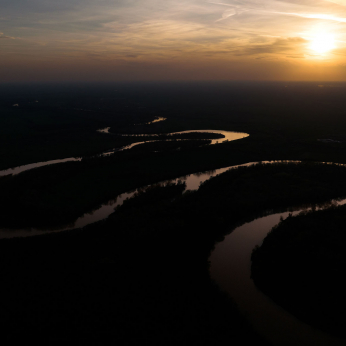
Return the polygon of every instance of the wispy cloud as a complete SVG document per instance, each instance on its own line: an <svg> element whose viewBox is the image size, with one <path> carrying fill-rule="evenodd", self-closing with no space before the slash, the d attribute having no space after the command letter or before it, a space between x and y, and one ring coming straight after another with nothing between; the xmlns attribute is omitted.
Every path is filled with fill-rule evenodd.
<svg viewBox="0 0 346 346"><path fill-rule="evenodd" d="M346 6L346 0L326 0L326 1L337 4L342 6Z"/></svg>
<svg viewBox="0 0 346 346"><path fill-rule="evenodd" d="M269 12L269 13L285 15L291 16L295 16L303 18L312 19L318 19L322 20L333 21L342 23L346 23L346 18L333 16L334 15L322 14L313 14L299 13L279 12Z"/></svg>
<svg viewBox="0 0 346 346"><path fill-rule="evenodd" d="M275 42L263 44L254 44L245 46L234 53L239 56L260 55L266 54L275 55L283 53L287 54L290 53L297 53L302 48L306 45L307 41L299 37L294 37L290 38L279 38L274 41ZM304 55L298 55L301 57Z"/></svg>
<svg viewBox="0 0 346 346"><path fill-rule="evenodd" d="M220 21L239 13L250 11L255 12L259 14L276 14L288 16L294 16L302 18L311 19L316 19L346 23L346 17L340 17L332 14L320 13L289 12L270 10L270 7L275 8L275 6L266 6L266 2L264 2L260 5L255 3L249 4L245 3L241 4L237 1L232 3L228 3L209 1L210 4L219 5L221 6L232 7L232 8L224 11L221 18L216 21ZM331 1L327 0L329 2L346 5L346 0L335 1ZM326 10L323 6L320 10ZM267 9L263 9L264 6Z"/></svg>
<svg viewBox="0 0 346 346"><path fill-rule="evenodd" d="M2 25L0 39L5 39L0 46L0 54L14 60L22 59L24 65L29 61L50 61L64 59L76 64L82 61L98 61L109 64L140 61L143 66L154 66L160 64L173 64L177 61L184 61L188 67L198 62L202 67L203 63L218 64L222 60L234 65L236 61L253 61L257 59L263 61L282 61L308 59L309 44L304 38L312 39L320 32L331 32L340 50L346 47L346 0L186 0L59 0L29 0L1 1ZM18 1L23 5L18 8Z"/></svg>
<svg viewBox="0 0 346 346"><path fill-rule="evenodd" d="M222 13L222 17L216 21L221 21L226 19L237 14L237 12L234 8L226 10Z"/></svg>
<svg viewBox="0 0 346 346"><path fill-rule="evenodd" d="M14 39L14 37L7 36L5 35L1 32L0 33L0 39Z"/></svg>

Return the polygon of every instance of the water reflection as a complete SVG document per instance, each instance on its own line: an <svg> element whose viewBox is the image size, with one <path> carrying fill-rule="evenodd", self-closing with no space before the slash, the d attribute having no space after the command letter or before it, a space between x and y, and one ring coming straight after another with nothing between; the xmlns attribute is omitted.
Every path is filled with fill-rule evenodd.
<svg viewBox="0 0 346 346"><path fill-rule="evenodd" d="M346 204L346 199L336 199L328 202L313 205L309 204L298 207L291 207L281 211L268 210L255 220L238 227L221 242L217 244L210 257L210 274L212 278L222 289L230 294L242 312L252 324L257 331L264 336L272 343L276 345L289 346L294 345L303 346L345 345L346 342L327 335L313 328L302 322L277 305L266 296L258 290L251 279L251 252L256 245L260 246L267 233L280 222L280 218L286 218L291 212L294 216L303 211L316 210ZM87 213L77 219L74 223L52 231L59 232L76 228L82 228L88 225L106 218L113 213L114 209L143 188L121 194L116 199L109 201L91 213ZM217 175L238 167L249 166L262 163L297 163L301 161L278 160L272 161L253 162L227 167L206 172L201 172L162 182L164 184L172 182L185 181L187 190L197 190L201 183ZM43 234L49 230L27 229L12 230L0 229L0 238L24 237Z"/></svg>
<svg viewBox="0 0 346 346"><path fill-rule="evenodd" d="M32 169L54 164L77 161L81 161L81 158L66 158L62 159L52 160L44 162L34 163L0 171L0 177L12 174L14 175ZM225 136L222 142L236 140L250 136L247 134L227 131L209 130L190 130L188 131L176 132L167 134L165 135L170 135L196 132L215 133ZM116 148L100 154L99 156L103 156L103 157L111 155L118 151L128 150L134 147L134 146L146 143L154 142L157 140L147 140L149 141L136 142L126 146L120 148ZM161 134L141 134L137 135L131 134L124 134L120 135L126 137L149 136L158 136ZM99 132L108 133L110 127L98 130ZM217 144L218 140L212 140L209 145ZM171 141L169 138L162 141Z"/></svg>
<svg viewBox="0 0 346 346"><path fill-rule="evenodd" d="M12 175L10 174L15 175L25 171L49 165L68 162L77 162L83 160L80 158L67 158L65 159L61 159L53 160L42 162L29 164L16 167L0 171L0 178L1 176Z"/></svg>
<svg viewBox="0 0 346 346"><path fill-rule="evenodd" d="M110 134L109 133L110 127L108 127L101 129L97 130L97 132L102 133Z"/></svg>
<svg viewBox="0 0 346 346"><path fill-rule="evenodd" d="M332 337L302 322L277 305L260 291L256 287L251 279L251 254L255 246L260 246L269 231L280 222L280 218L287 218L289 214L296 215L301 212L326 208L335 205L341 205L346 204L346 199L342 199L320 204L308 205L297 208L289 208L282 212L273 214L273 211L268 211L266 216L258 218L253 221L239 226L221 242L217 244L210 257L210 276L218 284L220 288L232 297L239 309L259 333L274 345L287 346L295 345L300 346L346 345L346 341Z"/></svg>
<svg viewBox="0 0 346 346"><path fill-rule="evenodd" d="M73 224L62 226L54 230L50 229L39 229L35 228L19 229L0 229L0 239L7 238L31 236L44 234L49 231L54 232L60 232L70 230L77 228L82 228L90 224L106 219L109 215L113 213L115 208L121 205L125 199L133 197L135 193L151 186L150 184L149 186L140 188L135 190L124 193L116 197L116 199L108 201L93 211L86 213L77 219ZM228 170L243 166L249 166L258 163L254 162L227 167L206 172L200 172L161 182L158 184L176 183L183 180L186 184L186 188L185 191L190 190L197 190L201 183L211 178Z"/></svg>
<svg viewBox="0 0 346 346"><path fill-rule="evenodd" d="M135 126L146 125L152 125L150 124L161 122L167 120L167 118L161 117L156 117L155 119L146 123L142 123L134 124ZM110 134L109 130L110 130L111 127L107 127L102 129L97 130L97 132L108 134Z"/></svg>
<svg viewBox="0 0 346 346"><path fill-rule="evenodd" d="M138 189L121 194L114 199L106 202L94 210L86 213L80 217L72 224L58 227L54 230L50 229L38 229L34 228L26 229L0 229L0 239L5 238L10 238L20 236L28 236L44 234L48 231L60 232L77 228L82 228L90 224L106 219L109 215L113 213L115 208L121 205L125 199L133 197L135 193L150 186L142 187ZM184 181L186 185L185 191L192 190L198 190L200 184L211 178L228 170L240 167L245 167L257 164L289 163L297 163L301 162L296 160L292 161L286 160L282 161L277 160L273 161L251 162L234 166L230 166L214 170L196 173L157 183L158 184L176 183L180 181ZM320 204L314 206L317 208L331 206L336 203L341 203L337 200ZM273 213L273 209L261 214L261 216ZM296 210L295 206L285 210L293 211ZM311 208L311 203L305 207L307 208ZM301 205L298 209L304 209ZM329 165L334 163L325 163ZM337 164L339 165L346 166L343 164Z"/></svg>
<svg viewBox="0 0 346 346"><path fill-rule="evenodd" d="M113 213L115 208L121 205L126 198L130 198L141 189L149 187L149 186L121 194L113 200L108 201L93 211L87 212L76 220L75 223L65 226L57 227L54 231L59 232L76 228L81 228L101 220L106 219L109 215ZM249 166L257 164L288 163L298 163L301 161L293 160L295 161L283 160L283 161L277 160L273 161L251 162L234 166L230 166L214 170L196 173L161 182L158 184L176 183L183 180L186 184L186 190L197 190L201 184L212 177L225 172L230 169ZM48 231L52 231L52 229L38 230L40 229L29 228L31 229L0 229L0 238L8 238L20 236L24 236L37 235L45 233ZM323 206L332 205L331 203L337 203L337 199L335 202L326 202ZM293 207L288 210L292 211L295 210ZM271 213L273 211L267 211L266 214ZM325 163L329 165L334 163ZM346 166L343 164L337 164L339 165ZM307 206L311 208L311 205ZM317 207L321 207L318 204Z"/></svg>
<svg viewBox="0 0 346 346"><path fill-rule="evenodd" d="M222 138L215 139L211 139L211 143L207 145L213 145L230 141L232 141L248 137L249 135L245 133L241 133L228 131L218 130L189 130L183 131L170 133L156 134L119 134L119 136L126 137L152 137L167 136L183 134L198 133L205 133L220 134ZM115 149L114 152L117 151L127 150L139 145L146 143L156 142L163 141L187 141L192 139L161 139L157 140L151 140L136 142L119 149ZM108 155L112 154L112 151L110 151L102 155Z"/></svg>
<svg viewBox="0 0 346 346"><path fill-rule="evenodd" d="M167 120L167 118L161 117L156 117L154 120L143 124L143 123L134 124L135 126L144 125L149 125L154 123L161 122Z"/></svg>
<svg viewBox="0 0 346 346"><path fill-rule="evenodd" d="M167 120L167 118L161 117L157 117L157 118L150 122L147 122L146 125L149 125L154 123L161 122Z"/></svg>

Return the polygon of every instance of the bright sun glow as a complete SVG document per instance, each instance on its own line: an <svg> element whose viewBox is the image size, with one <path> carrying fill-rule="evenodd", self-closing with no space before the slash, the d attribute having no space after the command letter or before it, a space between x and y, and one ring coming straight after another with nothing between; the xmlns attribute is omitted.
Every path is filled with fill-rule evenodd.
<svg viewBox="0 0 346 346"><path fill-rule="evenodd" d="M320 33L322 34L317 34L311 39L310 48L317 53L320 54L328 53L330 51L335 48L335 40L333 35L332 34Z"/></svg>

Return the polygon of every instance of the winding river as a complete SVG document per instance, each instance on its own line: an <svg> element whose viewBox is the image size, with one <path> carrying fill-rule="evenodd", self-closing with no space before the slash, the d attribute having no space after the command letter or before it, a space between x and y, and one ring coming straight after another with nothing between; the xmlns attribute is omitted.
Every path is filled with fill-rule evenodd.
<svg viewBox="0 0 346 346"><path fill-rule="evenodd" d="M227 235L224 240L216 245L210 257L210 273L211 277L218 285L221 289L229 294L235 302L241 312L259 333L275 346L333 346L346 345L346 340L340 340L324 333L310 326L299 320L276 304L269 298L256 288L251 278L251 255L252 251L256 245L261 245L263 240L271 229L280 222L280 217L286 218L289 214L289 211L261 217L234 229L231 234ZM333 202L338 205L346 204L346 199ZM295 215L304 210L309 210L309 208L305 208L291 213Z"/></svg>
<svg viewBox="0 0 346 346"><path fill-rule="evenodd" d="M224 138L214 139L211 141L210 145L236 140L248 137L249 135L245 133L236 132L219 130L189 130L187 131L175 132L171 133L161 134L121 134L118 136L129 137L154 137L162 135L174 135L192 133L198 132L199 133L204 133L221 134ZM59 159L36 163L29 164L16 167L0 171L0 177L12 174L15 175L32 169L50 165L68 162L77 162L83 159L79 157L73 157L71 158ZM164 139L166 140L159 139L161 140L150 140L138 142L135 142L129 145L120 148L116 148L99 154L101 156L106 156L111 155L118 151L128 150L134 147L134 146L146 143L160 141L170 141L170 139ZM101 132L99 133L109 134L109 127L102 129L96 131Z"/></svg>
<svg viewBox="0 0 346 346"><path fill-rule="evenodd" d="M121 194L114 199L105 203L95 210L91 212L86 213L77 219L74 223L53 229L39 229L35 228L15 229L5 229L7 228L0 229L0 239L8 238L34 236L45 234L48 232L60 232L70 230L77 228L82 228L93 223L106 219L109 215L113 213L115 208L122 205L124 200L132 197L139 191L148 187L148 186L137 189ZM254 162L239 165L226 167L211 171L196 173L184 176L171 180L160 182L157 184L164 184L181 181L185 182L186 186L185 190L197 190L200 184L208 179L224 172L230 169L233 169L242 166L249 166L258 163Z"/></svg>
<svg viewBox="0 0 346 346"><path fill-rule="evenodd" d="M289 211L261 217L238 227L225 237L223 241L217 244L210 257L210 274L212 279L233 298L239 309L258 332L274 345L286 346L290 345L307 346L311 345L318 346L326 345L331 346L346 345L346 341L337 339L311 327L299 320L277 305L270 299L258 290L251 279L251 254L254 247L261 244L263 240L272 227L279 223L280 217L287 218ZM109 201L93 212L84 214L72 224L49 231L59 232L76 228L80 228L106 218L114 212L114 208L121 205L125 199L132 197L138 190L120 194L115 200ZM237 167L257 164L255 161L245 164L227 167L207 172L192 174L160 183L165 184L169 182L185 181L187 190L195 190L199 188L200 183L216 175ZM46 234L48 230L30 229L22 229L16 230L0 229L0 238L8 238ZM70 161L81 161L80 157L61 160L56 160L23 166L0 172L0 176L8 174L17 174L29 169ZM185 131L176 133L200 132L221 133L225 138L213 140L211 144L224 141L245 138L247 134L213 130L202 130L198 131ZM338 205L346 204L346 199L331 202ZM134 143L122 149L128 149L140 143ZM305 208L292 213L296 215ZM295 161L283 161L287 162L297 162ZM328 203L325 207L331 206Z"/></svg>
<svg viewBox="0 0 346 346"><path fill-rule="evenodd" d="M249 136L248 134L219 130L186 130L188 131L183 131L166 134L123 134L120 136L127 137L147 137L145 136L157 137L163 135L175 135L192 133L204 133L221 134L224 138L212 139L210 145L214 145L220 143L231 141L244 138ZM163 140L154 140L138 142L133 143L120 149L121 150L125 150L133 148L135 146L151 142L158 142ZM191 139L166 139L163 141L172 141L176 140L183 141L188 141Z"/></svg>

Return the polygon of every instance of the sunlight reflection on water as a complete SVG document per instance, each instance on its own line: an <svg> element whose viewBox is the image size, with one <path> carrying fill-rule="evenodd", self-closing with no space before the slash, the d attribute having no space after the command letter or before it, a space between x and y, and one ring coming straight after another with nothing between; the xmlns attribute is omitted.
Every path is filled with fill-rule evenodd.
<svg viewBox="0 0 346 346"><path fill-rule="evenodd" d="M211 277L221 289L229 294L237 305L240 311L250 322L258 332L274 345L287 346L295 345L300 346L333 346L346 345L346 341L332 337L302 322L277 305L268 297L258 290L251 278L251 255L255 246L260 246L270 230L279 223L281 217L286 218L292 210L261 217L237 227L219 243L215 247L209 259L210 263L210 273ZM323 209L335 205L346 205L346 198L317 206L316 210ZM311 205L292 212L292 216L304 211L312 210Z"/></svg>

